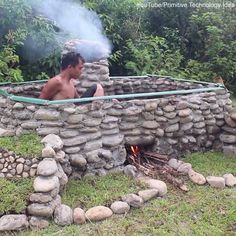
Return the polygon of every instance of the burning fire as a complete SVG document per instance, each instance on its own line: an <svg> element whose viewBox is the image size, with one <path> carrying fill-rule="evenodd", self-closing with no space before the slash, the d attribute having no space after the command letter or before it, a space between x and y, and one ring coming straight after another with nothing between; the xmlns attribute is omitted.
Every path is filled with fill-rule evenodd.
<svg viewBox="0 0 236 236"><path fill-rule="evenodd" d="M137 146L131 146L130 148L133 155L133 156L137 157L140 151L140 148Z"/></svg>

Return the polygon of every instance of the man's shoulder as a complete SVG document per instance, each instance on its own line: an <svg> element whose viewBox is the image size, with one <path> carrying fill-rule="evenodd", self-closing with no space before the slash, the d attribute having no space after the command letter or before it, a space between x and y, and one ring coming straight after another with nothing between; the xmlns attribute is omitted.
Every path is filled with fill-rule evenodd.
<svg viewBox="0 0 236 236"><path fill-rule="evenodd" d="M52 85L59 86L63 84L63 82L60 77L61 76L56 76L54 77L49 79L48 83L50 83Z"/></svg>

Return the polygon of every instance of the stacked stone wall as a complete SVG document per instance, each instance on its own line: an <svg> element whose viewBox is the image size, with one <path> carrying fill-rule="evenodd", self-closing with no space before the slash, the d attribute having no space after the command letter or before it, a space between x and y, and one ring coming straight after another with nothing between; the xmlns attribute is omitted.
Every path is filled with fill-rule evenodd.
<svg viewBox="0 0 236 236"><path fill-rule="evenodd" d="M34 130L42 137L52 133L60 136L64 143L63 151L65 154L65 158L61 164L63 169L67 175L71 174L79 178L84 175L103 175L119 167L125 162L127 155L126 147L130 145L137 145L148 146L151 150L177 157L188 152L199 151L203 151L213 149L222 150L224 141L219 137L225 127L228 127L225 117L230 114L232 107L228 91L224 89L213 92L173 96L149 99L138 99L122 101L95 101L91 103L77 106L73 104L55 105L34 105L27 103L18 103L4 97L0 97L0 136L9 136L18 135L30 132ZM171 81L167 80L167 85Z"/></svg>
<svg viewBox="0 0 236 236"><path fill-rule="evenodd" d="M0 177L5 177L9 178L14 177L20 177L18 178L25 177L34 177L36 173L37 165L38 167L39 159L37 158L27 158L20 155L15 155L12 151L0 150Z"/></svg>

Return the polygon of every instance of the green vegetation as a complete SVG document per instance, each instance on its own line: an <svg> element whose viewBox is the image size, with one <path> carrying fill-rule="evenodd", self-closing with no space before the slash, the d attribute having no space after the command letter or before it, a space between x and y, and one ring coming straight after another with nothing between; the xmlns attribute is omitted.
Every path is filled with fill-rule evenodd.
<svg viewBox="0 0 236 236"><path fill-rule="evenodd" d="M63 202L73 208L78 207L82 207L83 209L87 209L96 205L109 205L115 200L128 193L133 192L138 192L140 189L136 184L134 180L122 174L110 174L103 177L89 177L84 180L79 181L77 180L70 180L65 189L62 199Z"/></svg>
<svg viewBox="0 0 236 236"><path fill-rule="evenodd" d="M190 191L185 193L168 184L168 192L166 196L162 198L157 198L147 203L142 209L133 209L126 215L114 215L109 219L101 222L93 223L88 223L79 226L73 225L65 227L59 227L52 223L47 229L42 230L24 231L19 234L21 236L45 236L54 235L71 236L84 235L88 236L99 235L107 236L118 235L132 235L137 236L146 235L150 236L155 235L184 235L200 235L198 236L207 235L211 236L220 235L236 235L236 229L235 225L236 221L236 192L234 188L216 189L209 187L209 185L201 186L194 185L190 181L186 181ZM235 159L223 157L223 154L211 152L205 153L195 153L183 159L186 161L191 161L194 169L200 171L204 174L214 174L222 175L226 173L234 173L235 167ZM80 187L84 191L84 186L87 185L89 190L85 194L94 197L95 190L98 197L106 201L107 197L103 198L104 189L108 189L106 195L111 196L110 199L114 198L114 191L119 192L129 184L129 179L118 177L112 174L108 180L104 177L92 180L87 180L85 184L78 184L73 192L80 191ZM89 199L82 196L87 205L89 205ZM90 200L95 204L97 200ZM102 182L98 184L103 178L104 187ZM100 185L101 191L96 187ZM62 202L66 202L65 197ZM131 188L129 192L134 191ZM114 182L115 188L113 185L113 178ZM116 184L120 181L120 185Z"/></svg>
<svg viewBox="0 0 236 236"><path fill-rule="evenodd" d="M193 169L201 173L205 176L212 175L219 175L229 173L235 174L236 176L236 163L235 159L236 157L226 157L222 154L223 153L210 151L211 152L201 153L194 153L187 156L183 160L192 164Z"/></svg>
<svg viewBox="0 0 236 236"><path fill-rule="evenodd" d="M28 200L29 196L33 191L33 183L32 179L28 178L14 179L9 180L11 179L0 178L0 215L14 213L19 213L25 210Z"/></svg>
<svg viewBox="0 0 236 236"><path fill-rule="evenodd" d="M233 105L236 105L236 98L234 97L230 98L232 99Z"/></svg>
<svg viewBox="0 0 236 236"><path fill-rule="evenodd" d="M111 75L122 75L160 74L178 77L209 81L218 74L223 77L227 88L235 93L236 87L236 65L235 61L236 55L236 21L235 6L205 7L196 7L190 6L190 2L185 0L178 0L179 5L184 3L187 7L154 7L164 2L160 0L151 0L147 2L140 0L123 0L119 1L113 0L72 0L76 4L80 4L97 13L102 21L105 33L113 44L112 54L109 60ZM0 35L0 81L13 81L45 79L58 72L60 61L60 52L63 42L57 40L59 34L67 34L58 26L57 22L53 22L42 14L38 14L31 4L41 1L19 0L0 0L0 22L1 26ZM208 4L212 5L212 1L197 0L193 4ZM221 1L215 4L223 4ZM34 55L29 55L31 51Z"/></svg>
<svg viewBox="0 0 236 236"><path fill-rule="evenodd" d="M30 134L25 134L18 137L14 136L15 137L1 137L0 140L0 149L8 150L9 151L13 151L15 154L24 156L25 157L40 157L43 146L41 143L41 138L35 133L28 133Z"/></svg>

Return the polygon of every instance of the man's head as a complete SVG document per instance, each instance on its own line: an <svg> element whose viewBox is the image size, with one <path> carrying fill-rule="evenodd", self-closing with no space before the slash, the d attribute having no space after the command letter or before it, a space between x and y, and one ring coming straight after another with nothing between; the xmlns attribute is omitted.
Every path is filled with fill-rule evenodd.
<svg viewBox="0 0 236 236"><path fill-rule="evenodd" d="M70 75L73 77L75 77L79 76L83 67L83 65L85 62L84 58L78 53L74 52L70 52L68 53L63 55L61 63L61 69L64 70L68 70Z"/></svg>

